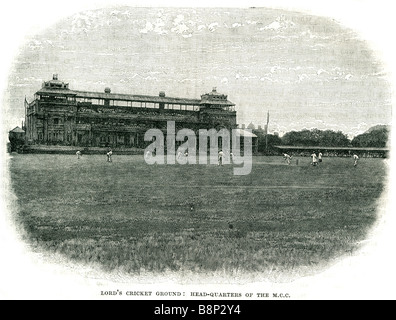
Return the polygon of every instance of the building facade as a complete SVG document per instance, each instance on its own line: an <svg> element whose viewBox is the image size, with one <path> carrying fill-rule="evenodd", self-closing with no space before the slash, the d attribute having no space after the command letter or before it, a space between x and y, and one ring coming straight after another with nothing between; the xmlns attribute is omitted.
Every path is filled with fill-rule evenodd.
<svg viewBox="0 0 396 320"><path fill-rule="evenodd" d="M143 148L150 143L144 140L144 133L151 128L161 129L166 137L167 121L175 121L176 131L183 128L193 129L197 134L199 129L219 129L224 128L231 130L237 128L235 105L227 99L227 95L218 93L214 87L211 92L201 95L201 99L188 99L167 97L163 91L157 96L126 94L116 94L111 92L110 88L106 88L103 92L92 92L71 90L68 83L59 80L56 74L52 80L44 82L41 89L35 93L33 101L29 102L25 99L25 116L26 144L31 145L36 144L78 146L86 147Z"/></svg>
<svg viewBox="0 0 396 320"><path fill-rule="evenodd" d="M8 140L9 138L9 146L8 151L11 152L17 151L21 148L20 147L24 145L25 139L25 131L19 127L18 126L13 129L9 131Z"/></svg>

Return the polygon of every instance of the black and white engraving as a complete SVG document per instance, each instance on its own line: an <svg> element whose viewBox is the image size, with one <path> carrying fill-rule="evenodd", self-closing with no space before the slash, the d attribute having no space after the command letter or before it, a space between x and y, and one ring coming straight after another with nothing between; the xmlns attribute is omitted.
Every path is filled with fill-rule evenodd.
<svg viewBox="0 0 396 320"><path fill-rule="evenodd" d="M265 282L285 284L322 273L339 261L360 254L387 212L392 107L391 82L387 68L374 48L354 30L331 18L291 10L260 7L243 8L141 7L116 6L82 11L60 20L28 38L21 46L10 69L4 97L6 115L9 219L21 240L38 259L82 270L83 277L138 284L154 281L173 281L178 285L191 286L191 290L167 289L182 297L225 297L193 285L209 283L236 285ZM294 296L291 292L271 293L263 290L252 293L253 298ZM122 292L148 292L155 297L156 288L140 286ZM102 290L102 296L120 295L119 286ZM228 290L235 297L245 297L245 292Z"/></svg>

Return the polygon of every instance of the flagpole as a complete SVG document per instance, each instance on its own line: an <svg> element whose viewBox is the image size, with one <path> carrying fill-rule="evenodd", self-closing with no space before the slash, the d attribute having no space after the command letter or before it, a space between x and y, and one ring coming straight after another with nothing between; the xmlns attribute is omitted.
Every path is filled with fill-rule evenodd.
<svg viewBox="0 0 396 320"><path fill-rule="evenodd" d="M27 129L26 131L27 127L27 103L28 105L27 101L26 96L25 94L24 106L25 116L25 125L24 123L25 128L22 127L22 128L25 132L25 139L27 139L27 131L26 133Z"/></svg>
<svg viewBox="0 0 396 320"><path fill-rule="evenodd" d="M267 118L266 131L265 135L266 139L266 153L268 153L268 132L269 116L269 110L267 113Z"/></svg>

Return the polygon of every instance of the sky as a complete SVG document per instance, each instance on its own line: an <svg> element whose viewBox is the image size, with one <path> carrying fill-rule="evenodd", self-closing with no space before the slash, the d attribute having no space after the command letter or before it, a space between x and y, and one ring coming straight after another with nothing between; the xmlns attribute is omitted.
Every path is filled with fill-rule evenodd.
<svg viewBox="0 0 396 320"><path fill-rule="evenodd" d="M50 80L55 72L59 79L69 83L71 89L102 92L105 87L110 87L113 93L156 95L162 90L170 97L198 98L216 87L218 92L228 95L228 99L236 104L238 124L264 126L270 113L269 132L283 134L288 131L317 128L341 131L351 138L375 125L391 123L391 90L388 71L377 53L366 39L357 32L334 19L292 10L257 7L185 7L149 7L143 8L119 5L95 8L75 13L46 25L36 33L30 33L19 46L10 65L4 97L8 130L22 123L24 114L23 103L25 96L30 102L35 92L40 89L43 81Z"/></svg>

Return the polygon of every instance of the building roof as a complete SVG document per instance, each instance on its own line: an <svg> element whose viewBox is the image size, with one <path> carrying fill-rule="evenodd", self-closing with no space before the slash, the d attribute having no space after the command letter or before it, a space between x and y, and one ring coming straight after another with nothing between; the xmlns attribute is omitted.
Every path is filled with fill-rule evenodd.
<svg viewBox="0 0 396 320"><path fill-rule="evenodd" d="M213 104L225 106L235 106L235 104L227 100L215 100L207 99L203 98L202 100L198 100L201 105L204 104Z"/></svg>
<svg viewBox="0 0 396 320"><path fill-rule="evenodd" d="M250 131L238 128L239 129L233 129L236 130L239 134L241 136L251 137L254 138L258 136L256 135L251 132Z"/></svg>
<svg viewBox="0 0 396 320"><path fill-rule="evenodd" d="M184 105L194 105L198 106L203 104L207 104L225 106L235 106L235 104L227 100L227 95L217 93L216 89L213 88L212 92L202 95L200 99L179 98L171 97L166 97L164 92L160 92L158 96L111 93L110 88L106 88L104 92L96 92L72 90L69 89L67 84L59 80L57 74L53 74L53 79L44 83L42 88L36 92L36 94L61 95L73 96L77 98L100 99L118 100L148 103L160 103ZM45 84L64 85L64 87L54 86L55 87L48 86Z"/></svg>
<svg viewBox="0 0 396 320"><path fill-rule="evenodd" d="M25 133L25 131L18 126L13 129L8 132L21 133Z"/></svg>
<svg viewBox="0 0 396 320"><path fill-rule="evenodd" d="M201 100L195 99L179 98L155 96L144 95L122 94L96 92L80 91L76 91L76 97L81 97L90 98L118 100L124 100L141 102L164 103L172 104L195 105L199 105Z"/></svg>
<svg viewBox="0 0 396 320"><path fill-rule="evenodd" d="M62 89L60 88L56 89L50 88L52 89L46 88L41 88L40 90L35 93L38 94L45 94L58 95L56 94L63 95L76 96L77 93L75 91L67 89Z"/></svg>
<svg viewBox="0 0 396 320"><path fill-rule="evenodd" d="M201 95L201 100L200 104L215 104L225 106L235 106L235 104L227 100L227 95L218 93L215 87L214 87L211 92Z"/></svg>
<svg viewBox="0 0 396 320"><path fill-rule="evenodd" d="M179 98L169 97L154 96L144 95L120 94L101 92L78 91L76 90L52 89L43 88L36 92L36 94L48 94L55 95L59 94L73 96L77 98L100 99L118 100L129 101L153 103L166 103L170 104L193 105L200 105L201 101L202 100L196 99Z"/></svg>

